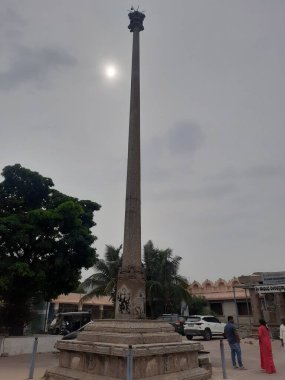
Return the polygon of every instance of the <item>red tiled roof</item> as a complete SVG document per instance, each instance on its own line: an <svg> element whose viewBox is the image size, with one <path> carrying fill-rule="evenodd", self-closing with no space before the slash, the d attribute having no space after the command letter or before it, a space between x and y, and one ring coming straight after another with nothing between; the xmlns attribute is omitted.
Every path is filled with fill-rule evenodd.
<svg viewBox="0 0 285 380"><path fill-rule="evenodd" d="M80 300L85 294L83 293L70 293L66 295L62 294L60 295L55 299L50 302L54 303L77 304L79 304ZM98 305L111 306L113 305L111 300L109 296L106 296L96 297L95 296L89 300L83 302L83 304L94 305Z"/></svg>

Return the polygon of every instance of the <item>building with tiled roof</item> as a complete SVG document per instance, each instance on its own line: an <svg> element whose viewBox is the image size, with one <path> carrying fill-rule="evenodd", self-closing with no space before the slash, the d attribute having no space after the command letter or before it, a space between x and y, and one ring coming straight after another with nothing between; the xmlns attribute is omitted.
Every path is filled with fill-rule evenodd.
<svg viewBox="0 0 285 380"><path fill-rule="evenodd" d="M48 320L51 321L55 314L62 312L86 311L90 311L93 319L100 318L112 318L114 315L114 307L112 302L109 296L93 297L83 302L81 302L82 297L86 294L82 293L70 293L66 295L64 294L59 295L56 299L50 301L48 316Z"/></svg>
<svg viewBox="0 0 285 380"><path fill-rule="evenodd" d="M245 289L238 287L241 285L238 279L234 278L228 281L220 278L214 282L207 279L200 283L197 281L193 281L188 288L190 293L193 295L203 297L208 301L210 308L215 315L219 316L221 320L225 320L230 314L241 320L248 320L251 315L251 307L250 298Z"/></svg>

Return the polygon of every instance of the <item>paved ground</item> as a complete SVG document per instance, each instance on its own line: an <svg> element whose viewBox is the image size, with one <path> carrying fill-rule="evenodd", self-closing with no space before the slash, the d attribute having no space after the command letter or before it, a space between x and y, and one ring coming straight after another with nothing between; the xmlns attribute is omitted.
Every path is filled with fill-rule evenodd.
<svg viewBox="0 0 285 380"><path fill-rule="evenodd" d="M285 380L285 351L282 349L279 341L273 341L272 343L274 360L277 372L276 374L269 375L260 371L259 347L257 339L245 339L241 341L242 356L244 365L248 369L243 371L237 369L232 369L231 364L229 347L227 341L223 340L225 349L227 372L227 379L260 380L270 378L277 380ZM209 342L202 342L204 349L210 351L213 368L213 380L223 379L221 366L220 345L220 339L215 339ZM252 341L252 345L248 343Z"/></svg>
<svg viewBox="0 0 285 380"><path fill-rule="evenodd" d="M276 380L285 380L285 352L281 349L279 341L273 341L273 352L277 373L272 375L261 373L259 369L259 352L258 341L246 339L241 344L244 364L247 369L246 371L234 370L231 367L230 356L230 352L226 341L224 339L224 345L226 354L227 374L227 378L230 380L262 380L269 377ZM4 357L0 357L0 380L24 380L28 379L31 355L20 355L18 356ZM213 380L222 380L223 377L221 369L220 350L220 339L214 339L213 341L207 342L202 341L205 349L211 352L211 358L213 366ZM36 366L33 380L40 380L46 369L57 365L58 361L58 354L49 353L47 354L38 354L36 360ZM249 340L254 344L248 344Z"/></svg>
<svg viewBox="0 0 285 380"><path fill-rule="evenodd" d="M0 380L25 380L29 378L29 372L31 357L31 355L23 354L25 355L21 355L6 357L0 357ZM46 369L52 367L56 366L58 363L58 353L45 353L41 354L37 354L34 375L33 380L40 380L44 374Z"/></svg>

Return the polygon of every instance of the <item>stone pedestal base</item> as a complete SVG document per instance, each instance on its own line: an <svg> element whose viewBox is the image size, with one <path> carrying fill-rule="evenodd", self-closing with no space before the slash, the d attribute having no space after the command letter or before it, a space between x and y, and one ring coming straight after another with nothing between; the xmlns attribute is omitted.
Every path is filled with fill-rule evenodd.
<svg viewBox="0 0 285 380"><path fill-rule="evenodd" d="M203 380L211 377L210 372L198 365L198 351L202 349L202 345L198 342L183 341L180 335L174 332L173 327L166 322L156 321L127 321L107 320L97 321L88 326L88 330L79 334L78 340L70 341L58 340L57 347L60 351L59 366L47 371L45 375L45 380L125 380L127 376L127 358L131 350L133 365L133 380Z"/></svg>
<svg viewBox="0 0 285 380"><path fill-rule="evenodd" d="M115 318L119 320L121 319L128 320L141 319L139 320L145 319L145 298L146 300L145 291L145 281L144 274L142 269L128 268L128 270L121 269L118 276L117 289L117 296L115 308Z"/></svg>

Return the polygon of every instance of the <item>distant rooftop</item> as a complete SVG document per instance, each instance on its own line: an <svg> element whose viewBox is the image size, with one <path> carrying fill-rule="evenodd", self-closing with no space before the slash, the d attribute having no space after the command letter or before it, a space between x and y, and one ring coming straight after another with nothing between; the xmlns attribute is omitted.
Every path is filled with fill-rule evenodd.
<svg viewBox="0 0 285 380"><path fill-rule="evenodd" d="M66 295L62 294L60 295L55 299L50 302L54 303L75 304L79 304L80 300L85 294L83 293L70 293ZM113 305L111 300L109 296L106 296L96 297L95 296L89 300L83 302L84 305L96 305L111 306Z"/></svg>
<svg viewBox="0 0 285 380"><path fill-rule="evenodd" d="M214 282L210 281L211 280L206 279L202 284L197 281L193 281L189 286L189 292L194 295L204 297L209 301L214 301L231 300L234 298L233 291L233 287L241 284L238 279L234 277L232 280L227 281L221 278ZM235 291L235 295L236 299L244 299L246 298L244 289L236 288Z"/></svg>

